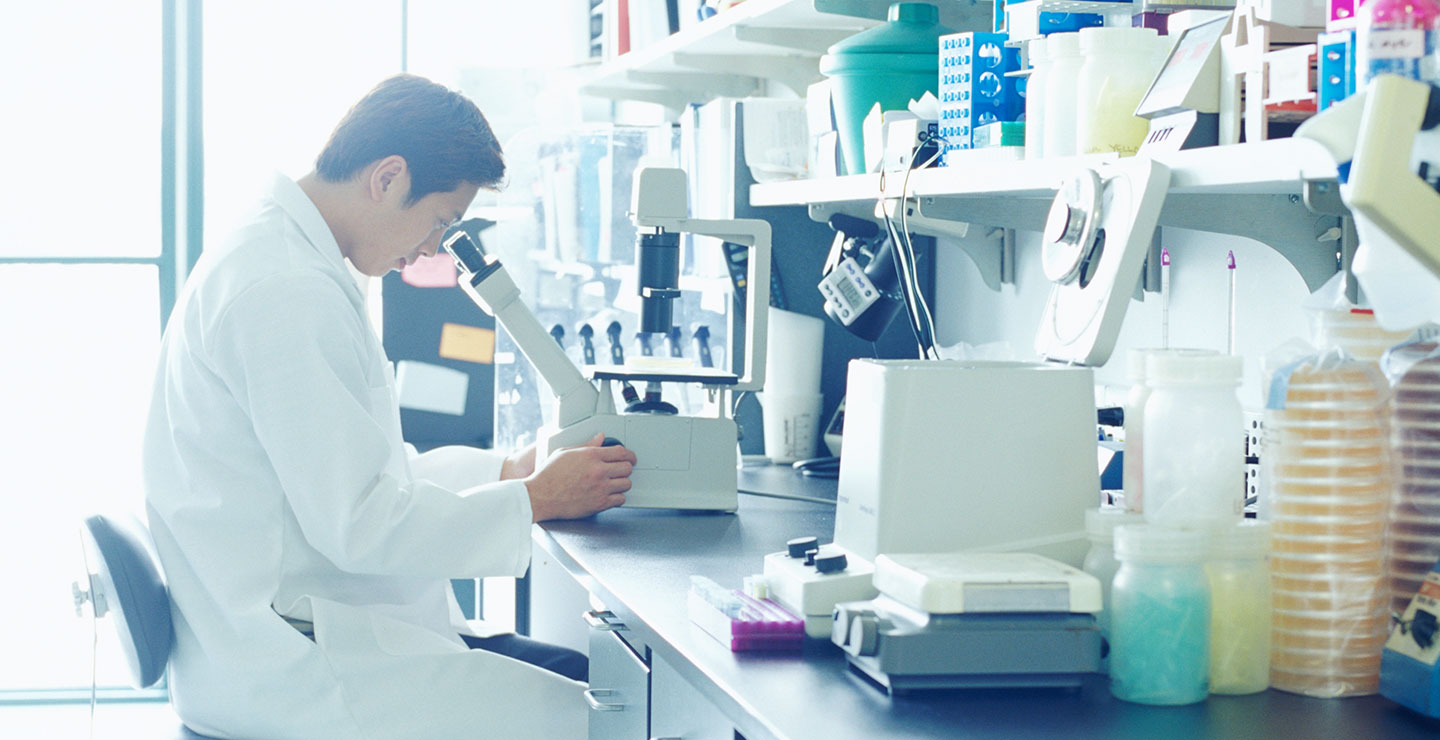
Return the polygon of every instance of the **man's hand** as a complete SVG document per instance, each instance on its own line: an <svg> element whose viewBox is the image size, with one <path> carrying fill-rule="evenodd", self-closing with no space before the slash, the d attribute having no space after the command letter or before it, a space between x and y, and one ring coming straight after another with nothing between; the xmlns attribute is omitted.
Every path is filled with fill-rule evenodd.
<svg viewBox="0 0 1440 740"><path fill-rule="evenodd" d="M536 450L536 443L531 444L511 454L502 464L500 475L500 480L512 480L528 478L535 472Z"/></svg>
<svg viewBox="0 0 1440 740"><path fill-rule="evenodd" d="M534 522L556 519L582 518L623 504L625 500L624 492L631 488L630 476L637 458L633 452L621 446L603 447L603 434L598 434L584 445L560 450L546 459L536 472L525 479L531 502Z"/></svg>

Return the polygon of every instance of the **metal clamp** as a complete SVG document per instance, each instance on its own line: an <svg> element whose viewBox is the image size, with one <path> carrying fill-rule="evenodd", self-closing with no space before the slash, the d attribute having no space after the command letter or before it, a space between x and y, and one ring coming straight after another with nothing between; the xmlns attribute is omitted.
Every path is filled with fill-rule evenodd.
<svg viewBox="0 0 1440 740"><path fill-rule="evenodd" d="M624 711L626 705L622 703L609 703L600 701L598 697L608 697L615 696L617 692L613 690L603 689L588 689L583 692L584 699L592 710L601 712Z"/></svg>
<svg viewBox="0 0 1440 740"><path fill-rule="evenodd" d="M583 617L586 623L591 629L599 631L621 631L627 628L613 612L607 610L603 611L590 610L583 613Z"/></svg>

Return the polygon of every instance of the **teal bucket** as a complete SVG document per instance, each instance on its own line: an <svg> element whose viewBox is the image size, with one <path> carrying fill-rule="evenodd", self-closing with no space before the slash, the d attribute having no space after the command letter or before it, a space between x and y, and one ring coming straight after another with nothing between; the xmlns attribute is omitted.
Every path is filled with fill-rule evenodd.
<svg viewBox="0 0 1440 740"><path fill-rule="evenodd" d="M950 30L938 25L938 8L927 3L900 2L890 6L887 24L855 35L832 46L820 62L820 71L831 79L836 122L843 158L844 175L866 172L863 133L863 120L878 102L882 111L904 110L911 99L918 99L926 92L935 93L938 85L938 38Z"/></svg>

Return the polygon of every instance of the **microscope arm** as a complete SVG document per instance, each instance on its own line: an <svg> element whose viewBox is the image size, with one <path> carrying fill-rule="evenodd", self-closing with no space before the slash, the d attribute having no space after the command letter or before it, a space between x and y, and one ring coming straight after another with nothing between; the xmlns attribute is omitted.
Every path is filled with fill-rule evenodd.
<svg viewBox="0 0 1440 740"><path fill-rule="evenodd" d="M1364 90L1309 120L1296 131L1296 136L1314 139L1323 145L1336 160L1340 174L1342 199L1355 217L1370 221L1433 273L1440 277L1440 195L1413 171L1411 158L1416 136L1427 123L1433 128L1440 117L1440 87L1393 75L1379 75Z"/></svg>
<svg viewBox="0 0 1440 740"><path fill-rule="evenodd" d="M479 307L496 318L549 386L556 399L556 427L563 429L596 414L600 395L594 385L585 378L520 297L520 291L507 271L498 260L480 261L478 250L472 254L453 239L445 245L462 269L461 287Z"/></svg>

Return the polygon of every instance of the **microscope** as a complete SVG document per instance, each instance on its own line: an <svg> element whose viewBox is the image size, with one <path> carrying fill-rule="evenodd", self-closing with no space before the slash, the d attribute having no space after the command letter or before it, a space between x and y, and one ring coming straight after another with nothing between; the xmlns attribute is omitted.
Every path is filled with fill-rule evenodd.
<svg viewBox="0 0 1440 740"><path fill-rule="evenodd" d="M485 254L461 231L453 235L442 245L453 256L461 272L460 285L477 305L498 320L552 391L555 407L554 421L539 431L536 451L543 456L604 434L606 444L623 444L637 456L625 507L727 511L737 509L737 427L732 415L734 393L761 390L764 380L767 316L769 303L771 230L767 221L751 219L711 220L689 218L686 174L680 169L646 167L636 172L630 216L638 228L636 268L641 302L640 332L668 336L674 329L673 302L679 295L680 233L707 235L748 248L742 374L706 367L638 367L589 364L583 374L525 304L513 279L498 260ZM711 410L701 415L684 415L664 398L664 384L698 384L707 391ZM616 406L616 387L622 394L623 406Z"/></svg>

